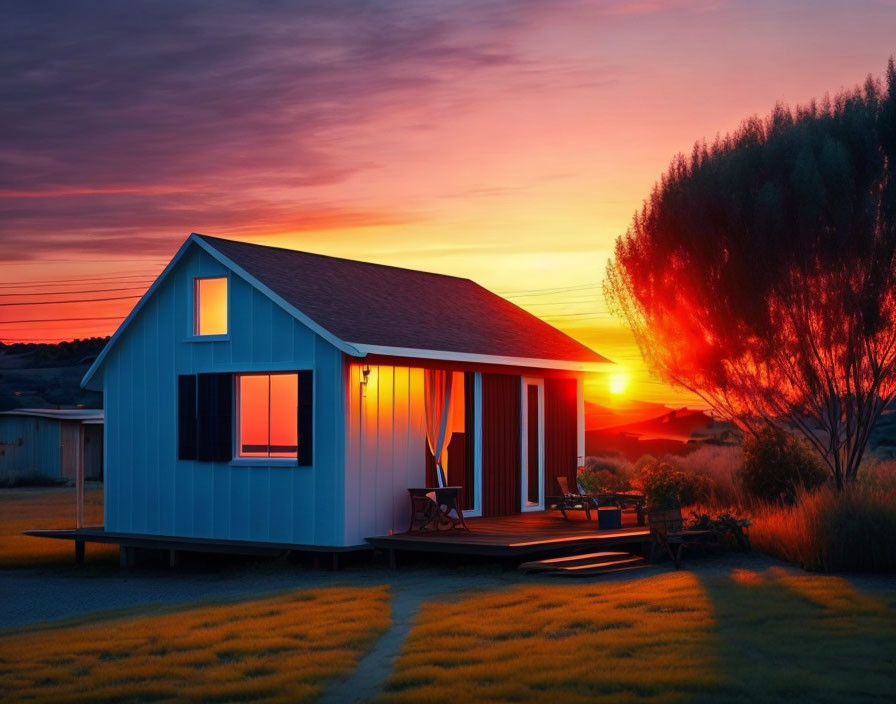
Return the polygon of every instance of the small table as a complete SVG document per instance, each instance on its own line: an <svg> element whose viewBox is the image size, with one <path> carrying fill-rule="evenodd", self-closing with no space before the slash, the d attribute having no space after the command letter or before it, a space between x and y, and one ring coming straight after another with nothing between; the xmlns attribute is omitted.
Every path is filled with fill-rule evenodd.
<svg viewBox="0 0 896 704"><path fill-rule="evenodd" d="M411 505L411 513L409 533L424 533L456 529L461 530L469 530L465 523L459 500L461 486L435 488L408 488Z"/></svg>
<svg viewBox="0 0 896 704"><path fill-rule="evenodd" d="M598 506L610 503L614 503L621 509L632 507L635 508L638 526L645 526L645 521L644 514L645 498L645 494L635 491L624 491L618 492L600 493L592 495Z"/></svg>

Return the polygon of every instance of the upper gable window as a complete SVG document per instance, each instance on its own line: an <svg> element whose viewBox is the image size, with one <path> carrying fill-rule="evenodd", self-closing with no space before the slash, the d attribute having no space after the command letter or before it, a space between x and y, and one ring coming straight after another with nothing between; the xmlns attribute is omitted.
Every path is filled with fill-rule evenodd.
<svg viewBox="0 0 896 704"><path fill-rule="evenodd" d="M194 278L194 335L198 336L217 335L226 335L228 331L227 319L228 315L227 277L218 277L214 278Z"/></svg>

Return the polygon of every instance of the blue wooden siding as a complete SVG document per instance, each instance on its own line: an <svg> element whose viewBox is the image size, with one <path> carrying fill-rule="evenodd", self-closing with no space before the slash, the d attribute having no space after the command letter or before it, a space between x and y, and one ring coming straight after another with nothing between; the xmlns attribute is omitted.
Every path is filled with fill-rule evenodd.
<svg viewBox="0 0 896 704"><path fill-rule="evenodd" d="M196 246L187 252L108 355L102 370L106 412L106 477L105 526L108 531L334 546L344 545L344 434L345 390L342 353L300 323L265 296ZM315 369L314 430L314 463L311 467L236 464L177 460L177 375L195 373L288 370ZM193 278L199 276L229 276L229 333L226 339L196 341L192 335Z"/></svg>
<svg viewBox="0 0 896 704"><path fill-rule="evenodd" d="M345 539L348 544L362 543L366 537L386 535L390 530L399 533L407 530L410 516L407 488L425 486L426 440L424 400L424 371L420 368L370 365L367 385L361 386L363 364L355 362L349 366L347 377L348 412L346 437L345 494Z"/></svg>
<svg viewBox="0 0 896 704"><path fill-rule="evenodd" d="M0 416L0 478L15 478L37 474L49 478L61 478L60 455L60 424L58 420L21 416Z"/></svg>

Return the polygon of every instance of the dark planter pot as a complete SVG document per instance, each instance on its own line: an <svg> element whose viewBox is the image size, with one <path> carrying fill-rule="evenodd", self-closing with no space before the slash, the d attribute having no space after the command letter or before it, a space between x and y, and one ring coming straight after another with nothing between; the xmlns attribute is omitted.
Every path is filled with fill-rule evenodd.
<svg viewBox="0 0 896 704"><path fill-rule="evenodd" d="M598 527L602 530L621 529L621 509L614 506L607 506L597 508L598 520Z"/></svg>

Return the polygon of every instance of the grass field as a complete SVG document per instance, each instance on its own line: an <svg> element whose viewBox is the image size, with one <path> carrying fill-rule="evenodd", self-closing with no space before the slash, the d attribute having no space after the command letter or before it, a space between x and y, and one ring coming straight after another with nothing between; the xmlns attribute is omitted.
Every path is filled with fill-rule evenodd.
<svg viewBox="0 0 896 704"><path fill-rule="evenodd" d="M389 587L335 587L294 592L273 598L214 605L204 605L148 616L137 610L111 618L93 617L88 624L0 635L0 699L13 691L18 702L225 701L301 702L315 698L325 680L353 669L359 658L390 623Z"/></svg>
<svg viewBox="0 0 896 704"><path fill-rule="evenodd" d="M76 524L76 497L74 488L63 487L0 489L0 569L47 566L74 563L74 547L71 541L22 536L22 530L39 529L73 529ZM93 485L85 490L85 525L103 525L103 489ZM118 550L117 546L93 544L86 546L86 560L93 563L102 562L112 564L117 560Z"/></svg>
<svg viewBox="0 0 896 704"><path fill-rule="evenodd" d="M826 576L795 576L776 568L759 571L742 570L701 578L684 571L629 582L568 586L525 586L449 603L426 603L380 700L390 702L482 701L583 703L588 702L621 702L890 701L896 686L896 591L877 598L861 594L845 579Z"/></svg>
<svg viewBox="0 0 896 704"><path fill-rule="evenodd" d="M687 560L685 570L588 583L530 581L528 577L495 576L474 568L462 572L464 592L434 599L433 582L406 580L403 573L346 572L342 577L391 582L416 594L423 604L389 674L391 659L383 658L385 691L357 691L357 698L396 702L640 702L661 704L683 702L890 702L896 687L896 583L811 574L775 566L764 558ZM357 662L391 624L389 586L333 586L223 603L196 602L175 607L150 606L76 617L71 621L0 631L0 701L300 701L313 699L333 676L353 672ZM0 564L7 568L72 563L71 543L19 536L21 529L72 526L74 499L71 489L0 490ZM102 570L46 570L39 578L57 581L61 600L73 579L95 582L98 587L119 573ZM98 518L102 492L88 493L89 511ZM115 564L115 549L105 555L88 546L88 556ZM303 568L286 565L301 586ZM138 569L128 579L143 579Z"/></svg>

